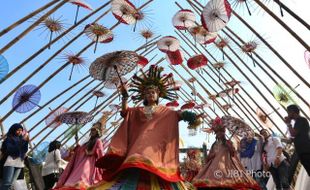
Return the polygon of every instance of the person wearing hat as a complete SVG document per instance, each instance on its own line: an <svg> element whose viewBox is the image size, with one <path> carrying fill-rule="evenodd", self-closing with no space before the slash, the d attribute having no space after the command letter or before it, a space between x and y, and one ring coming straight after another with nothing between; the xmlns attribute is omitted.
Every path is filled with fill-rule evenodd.
<svg viewBox="0 0 310 190"><path fill-rule="evenodd" d="M186 189L180 174L179 161L179 133L178 124L180 120L185 120L189 122L190 128L194 128L201 122L198 116L188 111L183 112L179 112L158 104L161 97L172 101L177 98L175 85L172 74L162 75L163 67L151 66L148 73L142 73L141 77L135 75L132 79L132 83L130 91L136 92L136 96L130 97L137 103L142 101L144 106L128 107L127 104L128 95L125 87L121 87L123 105L121 114L124 118L123 122L115 133L111 140L108 151L103 158L99 159L96 164L97 167L104 169L103 177L104 181L90 188L93 189L128 189L132 190L141 189Z"/></svg>
<svg viewBox="0 0 310 190"><path fill-rule="evenodd" d="M12 184L15 182L19 175L21 170L24 166L24 161L26 154L28 150L28 145L29 137L27 134L23 136L22 134L23 132L23 126L18 123L14 123L10 128L2 145L1 150L4 161L5 160L3 169L2 178L2 183L1 190L7 190L11 189Z"/></svg>
<svg viewBox="0 0 310 190"><path fill-rule="evenodd" d="M91 128L90 133L90 138L85 144L77 146L74 151L74 154L69 162L67 166L61 175L54 189L83 189L88 187L102 180L102 170L95 167L95 163L99 158L103 156L103 144L100 138L103 132L103 124L100 122L95 122Z"/></svg>

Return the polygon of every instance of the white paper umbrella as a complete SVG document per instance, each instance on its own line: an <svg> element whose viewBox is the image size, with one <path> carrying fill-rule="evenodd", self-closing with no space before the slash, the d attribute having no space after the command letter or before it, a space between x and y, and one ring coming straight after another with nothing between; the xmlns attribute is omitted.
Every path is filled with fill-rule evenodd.
<svg viewBox="0 0 310 190"><path fill-rule="evenodd" d="M174 27L178 29L179 30L185 30L195 25L195 19L196 21L195 15L191 10L187 9L183 9L179 11L174 15L172 20Z"/></svg>
<svg viewBox="0 0 310 190"><path fill-rule="evenodd" d="M159 41L158 39L157 46L160 51L167 53L165 52L172 51L177 51L179 49L180 45L179 40L176 38L172 36L164 36L166 37L162 37Z"/></svg>
<svg viewBox="0 0 310 190"><path fill-rule="evenodd" d="M230 18L232 10L230 5L228 1L226 0L210 0L207 4L203 9L201 17L201 21L203 26L204 27L210 32L217 32L226 26Z"/></svg>
<svg viewBox="0 0 310 190"><path fill-rule="evenodd" d="M111 3L112 9L111 9L114 16L119 22L130 25L136 23L135 13L137 12L135 7L132 3L127 0L112 0Z"/></svg>

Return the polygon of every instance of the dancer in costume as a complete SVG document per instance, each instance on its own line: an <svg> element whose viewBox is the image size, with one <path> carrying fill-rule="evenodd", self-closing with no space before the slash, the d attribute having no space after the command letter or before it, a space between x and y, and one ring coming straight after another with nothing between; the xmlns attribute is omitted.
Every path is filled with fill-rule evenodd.
<svg viewBox="0 0 310 190"><path fill-rule="evenodd" d="M71 159L66 168L60 177L55 189L64 189L68 190L73 189L85 189L90 186L102 180L102 170L95 167L95 163L99 158L103 156L103 144L100 138L102 135L102 131L103 127L101 122L96 122L92 127L90 133L90 139L86 143L81 146L77 146L74 151L74 154Z"/></svg>
<svg viewBox="0 0 310 190"><path fill-rule="evenodd" d="M189 122L190 127L195 127L199 125L201 121L199 116L187 111L181 113L170 109L164 106L158 105L159 97L172 100L177 98L172 74L162 75L163 68L155 66L151 66L147 74L142 72L142 77L134 76L133 78L131 91L137 92L137 96L132 97L136 102L143 101L144 107L139 107L127 108L127 101L128 96L124 87L122 90L123 98L122 114L124 120L113 137L107 154L96 163L96 166L104 169L103 182L93 187L95 189L126 189L131 190L142 189L146 190L150 189L163 189L167 190L182 189L186 189L180 176L179 165L179 138L178 121L185 120Z"/></svg>
<svg viewBox="0 0 310 190"><path fill-rule="evenodd" d="M207 158L205 166L204 166L193 180L192 183L199 189L229 189L233 190L252 189L258 190L261 189L257 183L245 170L240 161L237 157L237 154L233 146L231 141L226 139L225 134L225 126L223 126L221 118L217 117L213 122L211 130L215 132L216 136L216 140L212 146Z"/></svg>
<svg viewBox="0 0 310 190"><path fill-rule="evenodd" d="M201 153L199 149L191 149L187 151L187 158L185 162L185 171L186 169L185 175L184 177L186 181L191 182L192 180L198 173L201 168L201 160L200 155Z"/></svg>

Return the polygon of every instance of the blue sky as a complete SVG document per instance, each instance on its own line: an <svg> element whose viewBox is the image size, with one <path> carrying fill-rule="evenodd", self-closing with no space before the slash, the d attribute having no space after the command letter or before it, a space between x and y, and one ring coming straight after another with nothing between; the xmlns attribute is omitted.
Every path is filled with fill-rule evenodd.
<svg viewBox="0 0 310 190"><path fill-rule="evenodd" d="M250 18L245 9L236 9L236 11L268 41L307 81L310 81L309 73L310 71L304 60L303 55L305 48L302 46L265 12L252 3L251 9L254 13ZM134 33L131 26L120 24L113 32L115 36L114 40L108 44L99 44L95 55L92 47L82 54L89 64L98 57L106 53L117 50L133 50L144 43L143 39L139 38L137 32ZM150 21L144 24L154 30L157 35L165 36L170 35L177 36L174 31L171 21L173 15L179 10L173 1L154 0L146 9ZM21 40L3 54L7 59L10 65L10 71L47 43L49 33L38 27ZM32 0L25 1L11 0L5 2L0 13L0 30L32 11L48 2ZM0 99L4 96L35 69L38 65L42 64L45 60L61 47L69 40L63 39L52 45L51 50L46 50L11 78L0 85ZM42 105L48 100L64 89L88 74L88 68L79 71L74 71L72 80L68 81L70 67L65 69L41 89L42 98L41 99ZM301 82L261 43L257 51L273 68L293 86L295 86ZM25 84L38 84L64 63L62 58L63 53L50 62L48 66L30 80ZM307 9L310 5L309 0L282 1L309 24L310 13ZM76 7L70 4L66 4L52 15L55 18L60 18L65 24L68 29L73 23ZM269 107L255 90L237 70L232 65L228 63L227 70L239 80L244 81L242 85L263 107ZM285 12L282 19L287 24L299 35L303 38L305 42L310 42L310 32ZM233 16L227 25L245 40L258 40L252 33ZM186 128L182 122L181 124L180 136L185 140L185 146L200 146L207 136L203 133L199 133L194 137L188 136ZM0 38L0 48L5 45L28 26L36 20L32 18L6 35ZM77 53L83 47L91 41L84 35L63 52ZM241 56L264 82L271 90L274 85L272 81L258 68L253 68L251 60L244 55ZM276 108L280 106L267 93L253 76L249 73L245 67L240 66L243 71L252 79L255 84L266 96ZM6 129L12 124L19 121L32 112L24 114L14 113L3 123ZM38 114L27 121L26 125L29 129L39 120L50 111L45 109ZM117 22L110 12L109 14L98 22L109 28ZM0 105L0 116L5 115L11 108L12 96L2 105ZM82 30L86 24L91 23L96 16L103 13L103 11L83 23L67 37L70 39ZM309 88L302 84L296 90L310 103ZM52 140L62 131L66 130L68 126L62 125L46 140ZM95 9L107 1L101 1L89 0L88 3ZM270 2L268 6L275 14L279 16L279 7L274 3ZM219 59L221 58L221 53L215 50L213 45L205 47ZM94 106L95 97L88 102L80 110L89 110ZM67 97L75 92L72 90L61 99L56 101L49 107L54 108ZM187 79L191 77L178 65L177 70ZM157 50L148 57L149 58L158 53L156 60L166 55ZM285 131L285 127L280 119L274 115L277 124ZM80 9L79 18L83 17L91 11ZM185 8L190 8L185 0L177 1ZM46 125L43 122L37 129L33 131L35 134ZM309 108L301 104L304 110L309 114ZM132 1L137 5L141 5L144 1ZM165 60L162 64L166 69L168 64ZM282 109L278 111L284 116L286 112ZM233 49L240 52L235 45L232 44ZM202 89L198 87L197 90L205 95ZM42 137L46 133L42 133L35 142ZM209 82L214 85L216 89L220 89L211 81ZM82 92L86 93L91 87L89 87ZM112 91L107 90L106 93L111 95ZM194 54L188 47L187 49L192 55ZM254 104L249 101L249 104L256 108ZM69 105L75 101L71 100L68 104ZM138 29L144 28L140 25ZM185 47L185 43L180 43ZM201 3L206 4L205 0Z"/></svg>

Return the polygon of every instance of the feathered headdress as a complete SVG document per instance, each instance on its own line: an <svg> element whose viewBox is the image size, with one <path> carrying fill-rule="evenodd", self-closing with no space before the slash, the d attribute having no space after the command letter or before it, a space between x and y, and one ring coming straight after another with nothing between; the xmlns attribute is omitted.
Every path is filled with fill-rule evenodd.
<svg viewBox="0 0 310 190"><path fill-rule="evenodd" d="M225 131L225 126L224 126L221 118L220 117L216 117L212 122L212 127L211 127L214 132L216 133L220 131L226 132Z"/></svg>
<svg viewBox="0 0 310 190"><path fill-rule="evenodd" d="M151 88L152 89L156 89L158 92L159 97L172 101L178 98L177 94L173 91L177 91L180 88L176 86L173 77L172 73L165 75L161 74L164 69L163 67L159 67L154 65L151 65L149 69L147 74L141 70L140 70L142 74L141 76L137 76L137 74L133 75L131 89L128 90L139 93L135 96L132 96L133 101L138 102L144 100L146 90Z"/></svg>

